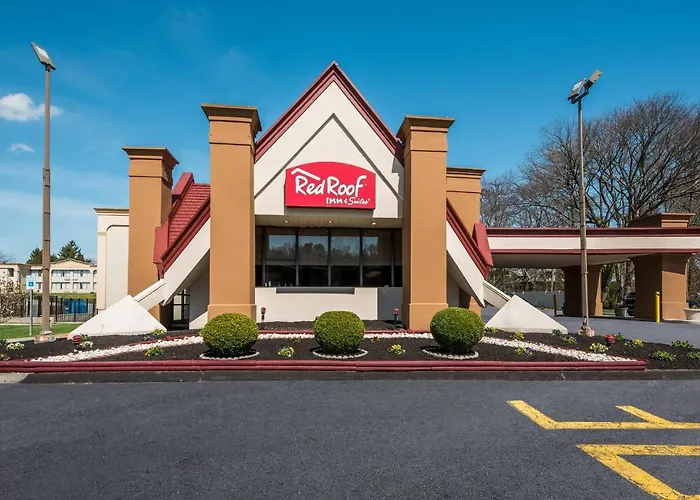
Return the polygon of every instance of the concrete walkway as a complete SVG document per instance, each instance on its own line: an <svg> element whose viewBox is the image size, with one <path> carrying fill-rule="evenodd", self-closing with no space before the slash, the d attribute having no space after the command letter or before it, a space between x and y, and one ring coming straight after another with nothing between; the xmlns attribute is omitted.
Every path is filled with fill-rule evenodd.
<svg viewBox="0 0 700 500"><path fill-rule="evenodd" d="M627 339L641 339L648 342L671 344L671 342L678 340L685 340L693 343L696 347L700 347L700 324L668 322L657 323L648 321L609 317L602 318L596 317L590 319L590 325L594 330L596 335L613 334L621 333ZM556 320L571 332L578 331L582 324L582 318L576 317L557 316ZM487 321L499 310L490 307L482 310L483 321ZM552 311L548 310L547 314L552 316Z"/></svg>

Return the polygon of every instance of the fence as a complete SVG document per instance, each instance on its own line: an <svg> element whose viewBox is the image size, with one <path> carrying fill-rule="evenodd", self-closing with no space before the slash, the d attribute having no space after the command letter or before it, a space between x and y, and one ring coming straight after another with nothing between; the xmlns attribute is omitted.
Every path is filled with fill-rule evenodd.
<svg viewBox="0 0 700 500"><path fill-rule="evenodd" d="M528 291L526 292L515 292L514 295L517 295L528 302L535 307L548 308L553 308L554 296L557 296L557 307L561 308L564 302L564 291Z"/></svg>
<svg viewBox="0 0 700 500"><path fill-rule="evenodd" d="M49 314L55 322L73 322L77 323L84 322L95 316L97 311L96 306L96 299L92 298L67 298L56 296L51 296L49 303ZM28 318L30 314L36 317L41 317L43 313L42 296L34 296L31 306L28 297L22 306L18 308L13 316L21 318Z"/></svg>

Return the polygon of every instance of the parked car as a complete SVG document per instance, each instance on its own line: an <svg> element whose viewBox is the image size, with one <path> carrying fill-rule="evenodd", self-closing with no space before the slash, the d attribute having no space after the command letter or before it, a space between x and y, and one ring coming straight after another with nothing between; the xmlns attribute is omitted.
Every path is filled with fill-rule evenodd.
<svg viewBox="0 0 700 500"><path fill-rule="evenodd" d="M627 308L627 314L630 316L634 316L635 306L635 292L629 292L624 298L624 303Z"/></svg>

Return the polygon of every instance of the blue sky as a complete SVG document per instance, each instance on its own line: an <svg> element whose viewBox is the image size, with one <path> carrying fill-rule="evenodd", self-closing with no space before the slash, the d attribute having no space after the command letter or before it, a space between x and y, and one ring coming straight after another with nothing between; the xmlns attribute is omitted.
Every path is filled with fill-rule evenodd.
<svg viewBox="0 0 700 500"><path fill-rule="evenodd" d="M541 129L561 117L573 117L575 110L565 99L573 83L599 67L604 73L586 102L588 116L657 92L680 91L693 101L700 97L699 49L700 5L686 1L588 1L572 13L562 1L441 2L274 2L137 2L126 0L115 3L85 1L33 3L11 2L3 6L0 28L0 205L3 216L0 249L22 261L41 241L41 177L43 122L43 73L28 44L33 40L46 48L59 69L52 74L52 105L56 106L52 127L52 246L55 251L68 239L75 239L88 256L96 256L96 220L93 207L127 207L127 160L122 145L167 146L180 161L176 174L192 170L198 180L208 181L207 122L200 103L255 105L259 110L264 129L271 124L332 60L336 60L391 129L396 131L405 113L456 117L449 136L449 165L486 168L488 177L518 166L538 141Z"/></svg>

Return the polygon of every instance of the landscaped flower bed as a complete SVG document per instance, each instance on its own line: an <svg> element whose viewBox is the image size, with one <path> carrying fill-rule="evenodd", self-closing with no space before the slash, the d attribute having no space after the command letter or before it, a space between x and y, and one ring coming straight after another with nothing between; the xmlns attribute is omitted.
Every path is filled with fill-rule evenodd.
<svg viewBox="0 0 700 500"><path fill-rule="evenodd" d="M633 339L626 339L618 335L614 337L614 344L608 344L607 334L590 337L584 337L576 335L566 336L554 334L526 333L522 335L525 341L561 348L574 349L586 352L595 352L591 349L591 345L602 346L607 348L603 353L607 355L648 360L648 369L700 369L700 348L687 343L677 343L673 345L646 342ZM510 339L513 334L504 332L488 332L487 336L502 339ZM669 356L659 354L666 352Z"/></svg>

